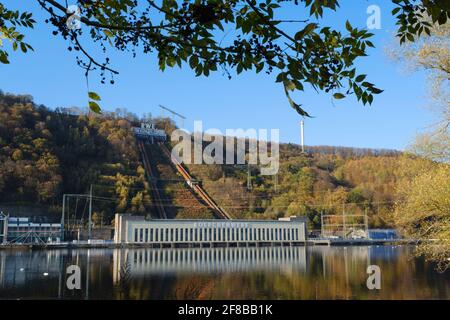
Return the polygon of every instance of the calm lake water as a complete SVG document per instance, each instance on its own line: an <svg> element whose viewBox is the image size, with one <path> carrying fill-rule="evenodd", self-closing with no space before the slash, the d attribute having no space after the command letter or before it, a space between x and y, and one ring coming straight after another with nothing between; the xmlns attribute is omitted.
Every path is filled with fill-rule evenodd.
<svg viewBox="0 0 450 320"><path fill-rule="evenodd" d="M274 247L252 248L130 249L98 249L31 251L12 251L0 250L0 299L232 299L450 299L450 272L438 273L433 265L412 256L414 248L409 246L371 246L367 247ZM381 290L369 290L366 285L366 269L368 265L378 265L381 269ZM79 265L81 272L81 290L69 290L66 286L66 268L71 265Z"/></svg>

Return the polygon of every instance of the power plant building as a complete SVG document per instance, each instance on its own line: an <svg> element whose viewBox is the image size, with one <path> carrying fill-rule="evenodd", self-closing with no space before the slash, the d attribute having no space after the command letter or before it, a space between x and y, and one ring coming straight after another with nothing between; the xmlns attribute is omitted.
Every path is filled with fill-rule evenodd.
<svg viewBox="0 0 450 320"><path fill-rule="evenodd" d="M0 244L13 243L29 244L42 243L59 242L61 237L62 225L59 223L47 223L34 221L28 217L11 217L0 211Z"/></svg>
<svg viewBox="0 0 450 320"><path fill-rule="evenodd" d="M149 219L141 216L134 216L130 214L116 214L115 219L115 231L114 242L120 244L157 244L161 245L168 244L174 245L191 244L206 244L210 245L231 244L271 244L275 243L282 244L302 244L306 242L306 219L297 217L281 218L277 220L191 220L164 219L164 220Z"/></svg>

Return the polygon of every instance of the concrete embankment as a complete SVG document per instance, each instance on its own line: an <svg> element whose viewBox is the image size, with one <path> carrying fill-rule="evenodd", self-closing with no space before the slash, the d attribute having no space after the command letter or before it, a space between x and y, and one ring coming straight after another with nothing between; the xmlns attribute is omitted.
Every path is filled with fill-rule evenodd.
<svg viewBox="0 0 450 320"><path fill-rule="evenodd" d="M338 246L357 246L378 245L398 245L415 244L419 242L417 241L405 239L321 239L307 239L307 245L315 245Z"/></svg>
<svg viewBox="0 0 450 320"><path fill-rule="evenodd" d="M238 243L229 243L228 245L224 243L176 243L172 244L126 243L118 244L110 242L97 242L93 243L83 242L72 243L72 242L41 244L4 244L0 245L0 250L35 250L58 249L73 249L96 248L108 248L112 249L117 248L155 248L202 247L251 246L257 247L278 246L291 246L304 245L315 246L319 245L326 246L359 246L382 245L401 245L416 244L420 242L404 239L375 240L373 239L309 239L304 243L280 243L276 244L264 243Z"/></svg>

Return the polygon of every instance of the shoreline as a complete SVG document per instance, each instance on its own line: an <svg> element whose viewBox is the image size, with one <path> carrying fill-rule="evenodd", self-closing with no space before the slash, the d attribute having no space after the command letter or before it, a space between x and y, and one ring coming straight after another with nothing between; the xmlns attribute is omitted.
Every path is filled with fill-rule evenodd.
<svg viewBox="0 0 450 320"><path fill-rule="evenodd" d="M40 250L63 249L114 249L161 248L215 248L238 247L281 247L304 246L361 246L382 245L386 246L393 245L414 245L420 243L421 241L408 240L404 239L387 239L389 240L373 239L309 239L305 242L285 243L196 243L181 243L165 244L155 243L151 244L147 243L74 243L24 244L0 244L0 250Z"/></svg>

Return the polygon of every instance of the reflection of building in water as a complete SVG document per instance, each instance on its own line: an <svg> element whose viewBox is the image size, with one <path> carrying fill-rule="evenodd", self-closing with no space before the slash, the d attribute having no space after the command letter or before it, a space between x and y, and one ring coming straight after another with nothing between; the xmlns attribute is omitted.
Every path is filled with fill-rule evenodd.
<svg viewBox="0 0 450 320"><path fill-rule="evenodd" d="M325 274L332 274L339 271L341 266L346 268L340 271L351 271L351 269L362 266L361 262L364 264L370 265L370 247L366 246L352 246L348 247L340 246L315 246L313 247L307 247L312 256L315 256L322 260L322 269Z"/></svg>
<svg viewBox="0 0 450 320"><path fill-rule="evenodd" d="M23 251L15 250L0 250L0 299L6 297L2 294L9 289L7 288L23 289L34 283L42 283L53 289L55 298L74 297L74 291L67 289L66 282L68 275L66 268L70 265L76 265L81 268L82 286L82 290L77 290L76 297L89 298L90 273L98 269L110 270L112 251L111 249L80 249L74 250L60 249L50 250Z"/></svg>
<svg viewBox="0 0 450 320"><path fill-rule="evenodd" d="M393 261L397 259L401 246L381 246L376 245L372 246L351 246L347 247L343 246L320 246L308 247L308 254L322 262L322 270L323 276L329 276L334 274L343 272L346 278L354 276L366 276L366 269L369 265L378 264L380 260L387 261L391 260Z"/></svg>
<svg viewBox="0 0 450 320"><path fill-rule="evenodd" d="M304 243L306 240L306 222L304 218L296 217L284 218L277 220L187 220L148 220L143 217L126 214L116 214L115 219L115 235L114 240L116 243L159 244L207 244L248 243Z"/></svg>
<svg viewBox="0 0 450 320"><path fill-rule="evenodd" d="M1 250L0 252L0 288L4 287L4 283L5 267L5 262L6 258L5 254L2 254Z"/></svg>
<svg viewBox="0 0 450 320"><path fill-rule="evenodd" d="M60 261L61 261L61 257L64 253L59 250L37 251L14 251L14 255L7 251L0 250L0 287L15 287L25 285L29 282L36 279L44 279L44 273L48 273L48 277L52 277L59 276L61 272Z"/></svg>
<svg viewBox="0 0 450 320"><path fill-rule="evenodd" d="M129 249L115 250L114 255L114 282L118 281L122 272L126 270L133 275L148 274L172 272L177 273L190 272L229 272L282 269L306 271L306 249L304 246L294 247L278 247L239 247L198 248L154 249Z"/></svg>

